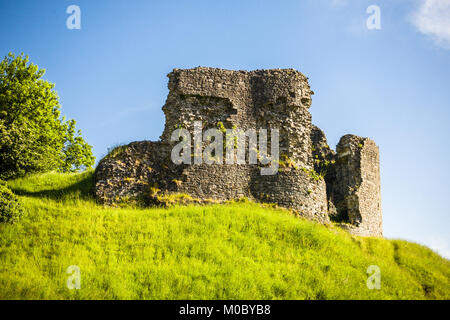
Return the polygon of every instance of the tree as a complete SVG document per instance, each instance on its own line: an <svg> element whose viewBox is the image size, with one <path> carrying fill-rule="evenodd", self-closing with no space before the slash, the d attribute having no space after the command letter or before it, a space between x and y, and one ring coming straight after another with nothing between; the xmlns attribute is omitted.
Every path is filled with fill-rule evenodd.
<svg viewBox="0 0 450 320"><path fill-rule="evenodd" d="M76 135L75 120L66 121L64 117L60 118L60 107L59 98L54 88L54 84L42 79L45 71L29 61L29 57L22 54L19 57L10 52L0 63L0 179L9 179L29 173L53 170L71 172L91 167L94 163L95 159L92 153L92 147L84 141L79 130Z"/></svg>

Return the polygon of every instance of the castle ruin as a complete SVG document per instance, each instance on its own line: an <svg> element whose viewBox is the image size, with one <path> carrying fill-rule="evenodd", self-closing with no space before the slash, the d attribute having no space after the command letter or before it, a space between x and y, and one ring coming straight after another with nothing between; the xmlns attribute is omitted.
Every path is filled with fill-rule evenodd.
<svg viewBox="0 0 450 320"><path fill-rule="evenodd" d="M312 124L310 111L312 92L305 75L293 69L258 70L249 72L200 67L186 70L175 69L169 75L169 94L163 109L166 119L165 128L158 142L147 141L135 142L117 148L99 162L95 172L95 194L97 199L107 205L139 198L148 204L156 203L157 194L186 194L195 199L222 201L246 197L255 201L273 203L293 210L303 217L323 223L336 222L354 234L366 236L382 236L382 224L379 155L378 147L372 140L352 135L342 136L334 152L328 145L324 133ZM171 141L171 134L177 128L185 128L192 133L195 121L201 121L203 129L222 127L227 129L238 128L243 130L263 128L277 128L279 132L279 171L272 175L261 175L258 164L174 164L171 158L171 150L177 142Z"/></svg>

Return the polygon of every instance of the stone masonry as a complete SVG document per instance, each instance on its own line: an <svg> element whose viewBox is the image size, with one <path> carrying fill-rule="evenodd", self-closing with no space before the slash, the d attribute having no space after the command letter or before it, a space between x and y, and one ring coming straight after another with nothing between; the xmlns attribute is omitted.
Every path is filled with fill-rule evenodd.
<svg viewBox="0 0 450 320"><path fill-rule="evenodd" d="M324 133L312 124L310 111L312 92L305 75L293 69L258 70L249 72L200 67L186 70L175 69L169 75L169 94L163 109L166 119L165 128L158 142L143 141L116 148L100 161L95 172L95 194L98 200L109 205L138 200L150 205L158 203L158 195L181 194L200 200L224 201L246 197L255 201L275 203L282 207L291 209L302 216L323 223L336 222L352 233L365 236L382 236L382 223L378 148L372 140L351 135L342 136L335 153L328 145ZM239 129L267 129L270 142L270 129L278 129L280 157L278 173L271 175L260 175L261 164L174 164L171 159L171 150L179 141L171 141L172 132L178 128L187 129L191 134L194 130L194 123L200 121L203 131L210 128Z"/></svg>

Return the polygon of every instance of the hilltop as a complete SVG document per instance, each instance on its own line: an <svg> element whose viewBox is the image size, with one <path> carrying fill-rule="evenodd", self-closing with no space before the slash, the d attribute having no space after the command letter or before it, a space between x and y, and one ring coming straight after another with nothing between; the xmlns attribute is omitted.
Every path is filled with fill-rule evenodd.
<svg viewBox="0 0 450 320"><path fill-rule="evenodd" d="M21 198L27 214L14 225L0 224L0 299L450 299L450 262L424 246L406 241L354 236L332 225L326 226L297 217L291 211L270 205L257 204L244 200L221 204L177 206L162 208L143 208L128 206L113 208L97 204L90 192L93 186L92 171L79 174L64 174L50 173L9 181L9 186ZM77 265L81 271L81 290L70 290L66 287L67 267ZM381 271L381 290L369 290L366 285L369 265L377 265Z"/></svg>
<svg viewBox="0 0 450 320"><path fill-rule="evenodd" d="M305 75L293 69L277 69L246 71L236 71L205 67L189 69L174 69L168 76L169 93L162 109L165 115L164 131L158 141L137 141L114 149L98 163L94 176L94 191L97 201L106 204L115 204L132 201L154 203L159 191L166 194L181 193L200 200L237 200L244 197L260 203L275 203L279 206L293 210L303 217L324 223L341 222L343 228L353 234L365 236L383 236L379 149L374 140L350 134L342 136L334 151L328 144L325 133L312 123L311 109L313 92ZM150 197L148 189L152 187L155 191Z"/></svg>

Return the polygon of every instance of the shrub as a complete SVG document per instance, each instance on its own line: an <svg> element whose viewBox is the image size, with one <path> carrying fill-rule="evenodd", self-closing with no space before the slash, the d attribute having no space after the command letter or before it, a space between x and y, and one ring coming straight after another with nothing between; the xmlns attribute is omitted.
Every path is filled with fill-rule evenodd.
<svg viewBox="0 0 450 320"><path fill-rule="evenodd" d="M23 214L23 210L22 205L18 197L7 187L6 183L0 180L0 223L13 223L17 221Z"/></svg>

